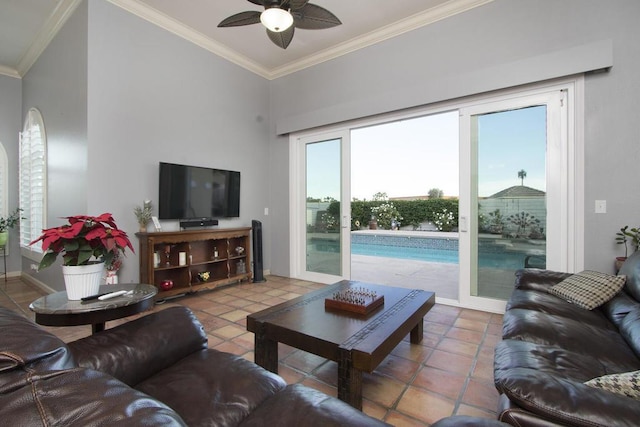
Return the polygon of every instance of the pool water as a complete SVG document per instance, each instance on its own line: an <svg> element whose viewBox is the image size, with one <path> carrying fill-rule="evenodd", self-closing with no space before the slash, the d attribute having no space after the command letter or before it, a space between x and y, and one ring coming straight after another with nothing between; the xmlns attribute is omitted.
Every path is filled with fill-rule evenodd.
<svg viewBox="0 0 640 427"><path fill-rule="evenodd" d="M363 244L359 243L353 243L351 247L351 253L357 255L373 256L443 263L458 264L459 260L458 251L454 250L427 248ZM505 252L499 253L491 252L487 253L479 252L479 267L507 269L518 269L524 267L524 259L526 254L514 252Z"/></svg>

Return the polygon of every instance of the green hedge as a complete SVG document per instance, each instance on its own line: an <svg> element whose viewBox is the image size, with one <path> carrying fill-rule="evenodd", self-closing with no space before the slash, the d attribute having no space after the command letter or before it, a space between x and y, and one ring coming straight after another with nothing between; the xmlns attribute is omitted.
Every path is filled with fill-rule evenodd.
<svg viewBox="0 0 640 427"><path fill-rule="evenodd" d="M402 218L401 222L401 226L417 225L423 222L433 221L435 212L441 212L445 209L453 214L456 222L455 227L457 227L458 209L458 199L428 199L430 200L396 201L351 201L351 207L352 229L367 228L369 222L371 218L371 208L386 203L392 203L398 210ZM340 202L332 202L326 211L339 218ZM360 223L360 228L355 225L356 221Z"/></svg>

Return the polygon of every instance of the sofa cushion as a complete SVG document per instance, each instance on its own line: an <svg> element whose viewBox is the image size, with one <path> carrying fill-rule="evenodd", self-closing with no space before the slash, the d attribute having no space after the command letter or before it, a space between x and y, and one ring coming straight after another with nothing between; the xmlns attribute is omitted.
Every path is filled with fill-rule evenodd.
<svg viewBox="0 0 640 427"><path fill-rule="evenodd" d="M340 427L344 426L359 427L389 426L387 424L370 417L359 411L355 410L346 403L318 391L299 384L290 385L284 390L268 399L240 424L243 427L282 426L329 427Z"/></svg>
<svg viewBox="0 0 640 427"><path fill-rule="evenodd" d="M591 310L605 303L611 299L625 286L626 276L613 276L603 273L586 270L577 274L571 276L549 289L550 293L566 300L588 310Z"/></svg>
<svg viewBox="0 0 640 427"><path fill-rule="evenodd" d="M617 374L612 374L594 378L584 383L591 387L604 389L614 393L621 394L634 399L640 399L640 371L635 371L633 372L629 372Z"/></svg>
<svg viewBox="0 0 640 427"><path fill-rule="evenodd" d="M515 289L507 303L506 310L519 309L525 309L580 321L580 322L607 329L616 330L615 325L605 316L603 312L596 310L592 311L588 311L574 304L570 304L558 297L545 292Z"/></svg>
<svg viewBox="0 0 640 427"><path fill-rule="evenodd" d="M286 384L282 378L241 357L211 349L206 349L192 354L137 385L136 388L163 402L175 410L189 426L236 426L265 400L285 388Z"/></svg>
<svg viewBox="0 0 640 427"><path fill-rule="evenodd" d="M503 315L503 340L518 340L557 348L559 352L565 353L586 354L596 359L601 363L605 370L602 374L628 371L634 369L640 369L638 357L618 331L595 326L589 322L585 322L583 317L594 316L594 312L583 310L585 316L572 319L524 309L511 309ZM583 380L587 380L596 374Z"/></svg>
<svg viewBox="0 0 640 427"><path fill-rule="evenodd" d="M5 420L2 425L24 426L187 426L177 413L162 403L141 392L135 390L106 374L82 368L35 373L27 371L22 372L22 381L17 382L18 371L2 376L3 384L9 374L14 380L10 387L3 388L0 392L0 419Z"/></svg>

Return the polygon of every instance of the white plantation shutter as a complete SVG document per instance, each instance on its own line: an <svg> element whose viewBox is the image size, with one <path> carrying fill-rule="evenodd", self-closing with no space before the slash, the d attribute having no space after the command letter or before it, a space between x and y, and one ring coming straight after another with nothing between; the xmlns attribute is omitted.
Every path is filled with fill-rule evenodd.
<svg viewBox="0 0 640 427"><path fill-rule="evenodd" d="M33 108L28 111L23 130L20 136L19 165L19 176L20 206L23 210L22 215L25 219L20 220L20 244L23 250L40 254L42 250L40 245L29 246L30 242L38 238L45 227L46 209L46 136L42 116L37 109Z"/></svg>

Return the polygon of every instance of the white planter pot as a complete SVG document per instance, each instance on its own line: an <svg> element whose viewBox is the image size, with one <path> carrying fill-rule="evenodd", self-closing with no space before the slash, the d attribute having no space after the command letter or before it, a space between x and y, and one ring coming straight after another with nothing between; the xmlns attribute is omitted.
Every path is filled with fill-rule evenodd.
<svg viewBox="0 0 640 427"><path fill-rule="evenodd" d="M68 300L79 300L84 297L98 294L104 269L104 262L79 266L62 266Z"/></svg>

